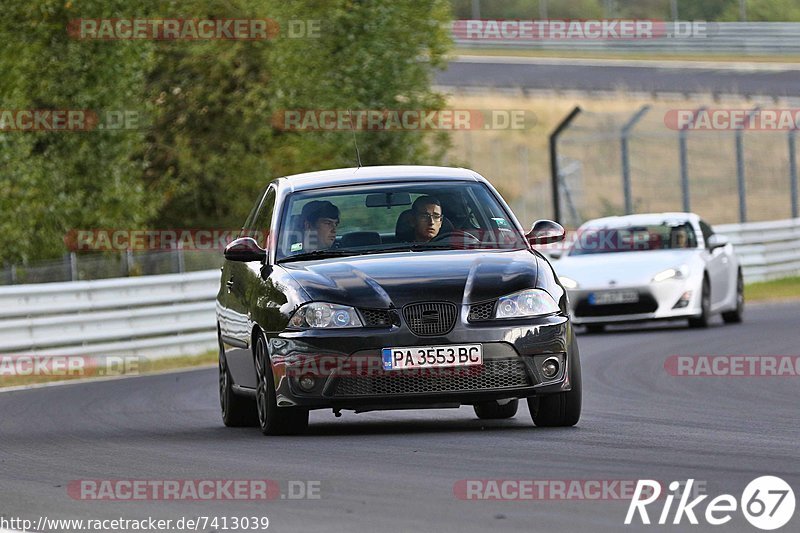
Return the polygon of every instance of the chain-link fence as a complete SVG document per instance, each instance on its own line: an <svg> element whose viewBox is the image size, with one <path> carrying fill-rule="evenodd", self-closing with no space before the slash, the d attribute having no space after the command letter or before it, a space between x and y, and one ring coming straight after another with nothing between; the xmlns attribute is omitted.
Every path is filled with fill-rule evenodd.
<svg viewBox="0 0 800 533"><path fill-rule="evenodd" d="M711 127L699 130L693 121L710 114L705 108L681 110L646 106L633 113L580 113L561 135L557 144L560 207L562 222L571 227L592 218L631 213L672 211L694 211L713 224L762 221L797 217L797 179L795 130L773 128L755 130ZM755 108L751 110L714 110L729 117L743 117L744 124L749 124L746 117L760 112ZM679 111L684 120L676 121Z"/></svg>
<svg viewBox="0 0 800 533"><path fill-rule="evenodd" d="M135 276L180 273L220 268L223 259L221 251L171 249L171 250L139 251L128 251L116 253L80 253L72 252L64 255L62 259L36 262L31 264L6 266L0 270L0 285L56 282L100 279Z"/></svg>

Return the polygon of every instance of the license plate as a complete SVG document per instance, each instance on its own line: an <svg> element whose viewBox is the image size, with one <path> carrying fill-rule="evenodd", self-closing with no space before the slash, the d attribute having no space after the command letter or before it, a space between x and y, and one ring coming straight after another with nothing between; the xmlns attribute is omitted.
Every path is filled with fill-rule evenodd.
<svg viewBox="0 0 800 533"><path fill-rule="evenodd" d="M635 291L606 291L604 292L592 293L589 297L589 303L593 305L607 305L612 304L635 303L639 301L639 294Z"/></svg>
<svg viewBox="0 0 800 533"><path fill-rule="evenodd" d="M434 368L483 365L482 345L477 344L469 345L453 345L383 348L382 352L383 366L384 370L395 370L425 368Z"/></svg>

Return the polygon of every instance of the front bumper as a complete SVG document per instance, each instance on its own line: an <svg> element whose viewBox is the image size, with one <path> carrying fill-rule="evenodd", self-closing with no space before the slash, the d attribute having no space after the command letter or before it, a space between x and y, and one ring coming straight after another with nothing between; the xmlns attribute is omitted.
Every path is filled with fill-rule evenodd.
<svg viewBox="0 0 800 533"><path fill-rule="evenodd" d="M688 280L668 280L645 285L586 288L568 290L570 312L573 325L616 323L656 320L663 320L687 318L697 316L701 313L701 294L700 285ZM590 303L591 296L614 291L635 291L639 298L638 302L600 305ZM687 291L691 293L684 306L677 307L678 303Z"/></svg>
<svg viewBox="0 0 800 533"><path fill-rule="evenodd" d="M412 407L451 407L495 399L521 398L570 390L569 374L572 334L570 320L564 316L551 316L536 319L496 321L477 324L461 321L445 336L417 337L402 324L388 327L346 330L282 332L268 339L275 380L278 406L366 410ZM476 367L454 367L407 371L383 371L381 349L390 347L437 346L451 344L482 344L484 364ZM551 379L546 379L539 370L543 361L554 356L560 361L559 372ZM304 389L300 384L300 377L313 377L313 387Z"/></svg>

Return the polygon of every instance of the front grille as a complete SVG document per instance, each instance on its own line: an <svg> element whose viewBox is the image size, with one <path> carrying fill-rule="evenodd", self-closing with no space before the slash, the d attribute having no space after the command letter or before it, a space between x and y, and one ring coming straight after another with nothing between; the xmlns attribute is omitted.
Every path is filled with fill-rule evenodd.
<svg viewBox="0 0 800 533"><path fill-rule="evenodd" d="M455 304L442 302L431 302L406 305L403 309L404 319L413 333L419 336L427 336L442 335L447 333L454 327L456 319L458 315L458 308Z"/></svg>
<svg viewBox="0 0 800 533"><path fill-rule="evenodd" d="M384 375L374 376L350 376L339 379L334 395L338 397L361 396L383 396L448 392L464 392L514 388L530 386L531 382L521 358L500 360L485 360L483 366L427 369L388 372Z"/></svg>
<svg viewBox="0 0 800 533"><path fill-rule="evenodd" d="M361 308L359 310L364 320L364 325L368 327L387 327L393 325L399 325L399 317L396 311L392 309L365 309Z"/></svg>
<svg viewBox="0 0 800 533"><path fill-rule="evenodd" d="M471 305L468 317L469 322L485 321L493 318L494 314L495 300L490 302Z"/></svg>
<svg viewBox="0 0 800 533"><path fill-rule="evenodd" d="M658 307L658 303L651 294L645 293L640 293L639 301L635 303L628 303L597 305L593 305L588 302L588 298L583 298L577 302L574 312L575 316L586 317L595 317L636 314L652 313L656 311Z"/></svg>

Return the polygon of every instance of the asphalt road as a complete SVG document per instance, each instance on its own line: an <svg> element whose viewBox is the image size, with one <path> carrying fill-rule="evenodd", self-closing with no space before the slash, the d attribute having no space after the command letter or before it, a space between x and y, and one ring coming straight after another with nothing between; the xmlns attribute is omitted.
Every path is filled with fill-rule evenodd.
<svg viewBox="0 0 800 533"><path fill-rule="evenodd" d="M546 59L512 58L505 60L501 58L460 58L450 63L447 71L436 73L435 84L448 87L517 88L548 90L612 91L623 90L640 92L699 93L730 94L749 96L795 97L800 95L800 71L799 67L758 70L737 70L721 66L706 65L699 68L679 67L669 67L670 63L655 60L650 62L623 62L566 61L560 62Z"/></svg>
<svg viewBox="0 0 800 533"><path fill-rule="evenodd" d="M0 393L0 513L7 518L148 518L268 516L271 530L343 532L410 531L620 531L629 501L466 501L454 497L454 483L466 479L607 480L701 480L711 496L729 492L738 498L748 481L766 474L779 475L800 492L800 391L797 377L728 378L672 377L663 369L665 358L674 354L799 354L800 302L749 308L743 325L725 326L719 321L705 331L670 325L630 328L580 337L584 374L584 416L576 429L534 429L524 405L514 419L489 423L476 420L471 409L368 413L334 418L330 412L313 412L308 436L266 439L255 429L224 429L218 413L215 370L207 369L173 374ZM80 501L67 494L71 481L85 479L256 479L318 481L320 499L253 501ZM724 528L679 526L634 526L626 530L695 531L756 531L738 512ZM784 531L798 531L800 508ZM650 514L655 521L661 506Z"/></svg>

